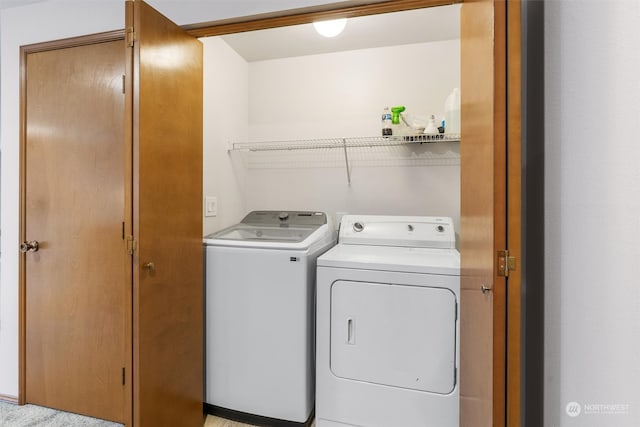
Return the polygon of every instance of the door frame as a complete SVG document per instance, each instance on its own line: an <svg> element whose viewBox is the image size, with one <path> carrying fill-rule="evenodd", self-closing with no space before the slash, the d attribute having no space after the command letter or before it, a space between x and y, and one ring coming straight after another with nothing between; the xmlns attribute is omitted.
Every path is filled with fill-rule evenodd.
<svg viewBox="0 0 640 427"><path fill-rule="evenodd" d="M522 199L524 195L522 175L522 118L523 114L522 103L522 6L521 0L507 0L506 5L506 85L507 89L506 104L506 155L507 181L506 196L507 205L506 214L506 242L509 255L514 257L521 265L507 277L506 317L506 426L521 426L523 411L522 393L523 378L522 291L522 273L524 261L522 255L522 234L523 224Z"/></svg>
<svg viewBox="0 0 640 427"><path fill-rule="evenodd" d="M467 0L468 3L484 3L483 7L491 9L494 37L493 79L491 83L498 85L493 112L493 125L496 130L493 136L493 153L501 158L496 160L496 172L504 175L495 181L494 187L497 217L504 221L494 227L494 244L499 245L494 250L509 249L509 254L521 263L521 155L521 0ZM495 305L499 310L494 312L493 322L494 334L492 346L493 350L493 380L492 426L519 426L521 422L522 403L521 332L521 267L511 272L508 278L498 276L496 261L493 267L493 282L498 292L493 294ZM310 23L319 20L357 17L463 3L465 0L385 0L370 4L359 0L356 5L344 6L331 4L182 26L193 37L206 37ZM466 254L461 248L461 260L465 259Z"/></svg>
<svg viewBox="0 0 640 427"><path fill-rule="evenodd" d="M62 49L116 41L125 41L125 30L112 31L21 46L20 51L20 122L19 133L20 137L19 146L19 241L26 241L26 175L27 113L27 58L29 54ZM20 254L18 269L18 385L18 404L23 406L26 402L26 305L26 254ZM128 346L126 354L132 354L132 339L131 296L129 296L129 314L125 320L125 340ZM125 395L132 396L132 369L131 357L126 358L125 369ZM125 412L126 425L131 425L132 405L128 404ZM131 182L131 172L127 169L125 173L125 182ZM126 274L132 280L132 267L129 262ZM125 162L130 161L130 153L125 148ZM131 189L126 189L125 194L129 194ZM124 64L124 44L123 46L123 66ZM131 205L129 200L127 207ZM132 402L131 397L127 401Z"/></svg>

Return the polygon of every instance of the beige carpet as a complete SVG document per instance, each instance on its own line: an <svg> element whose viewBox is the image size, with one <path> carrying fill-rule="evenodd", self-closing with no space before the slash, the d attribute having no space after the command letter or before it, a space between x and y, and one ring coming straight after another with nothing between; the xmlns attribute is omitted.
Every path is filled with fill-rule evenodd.
<svg viewBox="0 0 640 427"><path fill-rule="evenodd" d="M34 405L27 405L21 406L0 401L0 426L3 427L100 427L123 427L120 424L79 415L59 411Z"/></svg>

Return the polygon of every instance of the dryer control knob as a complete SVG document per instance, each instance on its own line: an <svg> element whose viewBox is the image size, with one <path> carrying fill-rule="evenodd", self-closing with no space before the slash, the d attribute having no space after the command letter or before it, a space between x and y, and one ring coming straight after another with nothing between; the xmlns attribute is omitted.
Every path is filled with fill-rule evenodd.
<svg viewBox="0 0 640 427"><path fill-rule="evenodd" d="M278 216L278 218L282 221L284 221L288 219L289 217L289 213L287 212L281 212Z"/></svg>
<svg viewBox="0 0 640 427"><path fill-rule="evenodd" d="M437 228L437 231L440 232L444 232L445 230L445 228L441 225L440 224Z"/></svg>
<svg viewBox="0 0 640 427"><path fill-rule="evenodd" d="M355 222L353 226L353 228L355 232L359 232L363 231L364 227L364 225L363 224L359 222Z"/></svg>

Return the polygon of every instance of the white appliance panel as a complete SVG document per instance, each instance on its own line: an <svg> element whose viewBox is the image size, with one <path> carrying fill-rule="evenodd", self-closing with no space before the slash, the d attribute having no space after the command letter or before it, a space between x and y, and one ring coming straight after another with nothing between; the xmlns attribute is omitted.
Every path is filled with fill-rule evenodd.
<svg viewBox="0 0 640 427"><path fill-rule="evenodd" d="M456 295L449 289L391 284L338 280L331 285L331 349L330 364L332 372L338 377L395 387L445 394L452 393L456 382L456 328L457 306Z"/></svg>
<svg viewBox="0 0 640 427"><path fill-rule="evenodd" d="M206 398L207 403L229 409L281 419L302 422L306 420L313 406L313 389L308 386L308 379L313 377L312 357L313 353L314 302L313 287L315 260L305 251L296 251L208 246L206 250L207 316L206 344L207 358L207 371Z"/></svg>
<svg viewBox="0 0 640 427"><path fill-rule="evenodd" d="M460 257L458 251L451 249L412 248L356 245L338 244L318 259L318 266L349 268L360 268L370 270L414 272L427 274L459 276L460 264Z"/></svg>
<svg viewBox="0 0 640 427"><path fill-rule="evenodd" d="M399 387L392 387L374 383L338 377L331 371L331 285L339 280L356 282L385 283L421 287L432 287L449 289L459 301L459 276L359 269L360 264L356 264L356 268L322 266L322 257L318 259L317 280L317 323L316 382L317 386L316 401L316 427L345 427L349 426L384 427L394 426L411 427L459 427L459 384L447 395ZM459 351L455 352L455 364L459 367ZM459 336L459 321L456 321L455 332Z"/></svg>

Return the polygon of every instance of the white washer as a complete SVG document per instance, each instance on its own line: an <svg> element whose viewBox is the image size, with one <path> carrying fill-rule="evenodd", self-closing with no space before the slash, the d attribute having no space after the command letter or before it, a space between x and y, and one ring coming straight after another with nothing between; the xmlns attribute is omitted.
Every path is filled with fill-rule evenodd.
<svg viewBox="0 0 640 427"><path fill-rule="evenodd" d="M459 392L458 377L459 355L459 254L455 247L454 227L450 218L348 215L341 220L338 244L318 259L317 286L316 419L317 427L357 426L370 427L459 427Z"/></svg>
<svg viewBox="0 0 640 427"><path fill-rule="evenodd" d="M205 237L206 271L206 403L213 407L207 409L228 415L231 410L234 416L257 416L300 423L308 421L314 405L314 307L316 260L319 255L335 244L336 234L324 213L313 212L253 211L238 224Z"/></svg>

